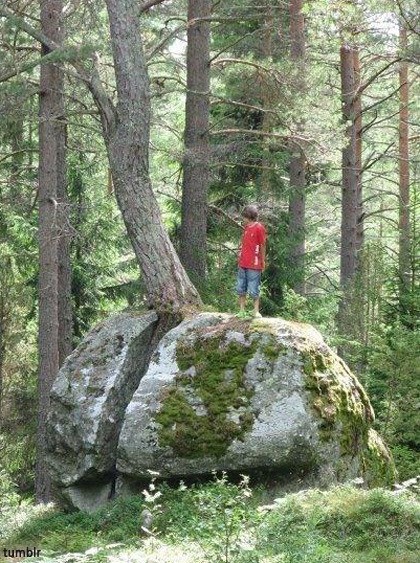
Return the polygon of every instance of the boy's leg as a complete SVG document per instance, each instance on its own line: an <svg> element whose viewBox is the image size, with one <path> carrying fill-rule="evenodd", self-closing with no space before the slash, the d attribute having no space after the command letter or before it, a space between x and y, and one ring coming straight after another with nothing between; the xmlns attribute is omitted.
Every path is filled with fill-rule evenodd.
<svg viewBox="0 0 420 563"><path fill-rule="evenodd" d="M250 270L248 274L248 294L252 297L253 301L253 313L256 318L261 316L259 312L260 299L259 294L260 294L261 272L260 270Z"/></svg>
<svg viewBox="0 0 420 563"><path fill-rule="evenodd" d="M237 275L237 290L240 313L245 311L246 300L247 284L247 280L246 273L244 269L239 267Z"/></svg>
<svg viewBox="0 0 420 563"><path fill-rule="evenodd" d="M260 298L258 297L254 299L253 304L254 311L254 316L257 317L261 316L259 312L259 310Z"/></svg>

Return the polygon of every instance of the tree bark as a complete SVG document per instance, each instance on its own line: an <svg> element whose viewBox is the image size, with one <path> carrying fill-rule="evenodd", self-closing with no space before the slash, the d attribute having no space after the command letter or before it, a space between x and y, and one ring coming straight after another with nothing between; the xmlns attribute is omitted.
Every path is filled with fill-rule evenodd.
<svg viewBox="0 0 420 563"><path fill-rule="evenodd" d="M399 123L399 277L400 287L399 296L401 309L404 310L405 297L409 291L410 287L410 274L411 270L410 253L410 180L409 157L409 111L408 107L409 101L408 68L408 62L402 61L399 68L400 100ZM407 31L403 23L400 26L400 48L405 51L407 47Z"/></svg>
<svg viewBox="0 0 420 563"><path fill-rule="evenodd" d="M258 74L256 76L261 104L261 108L268 110L263 112L261 127L261 131L268 134L272 132L274 120L272 110L275 105L275 97L277 93L277 88L274 92L269 74ZM259 200L266 203L272 198L274 190L273 181L273 174L271 169L272 163L270 157L270 137L262 137L261 148L263 157L261 163L262 167L259 180L257 184L257 196ZM260 51L265 64L272 62L273 56L273 40L274 18L273 10L271 4L266 2L266 9L262 25L261 46Z"/></svg>
<svg viewBox="0 0 420 563"><path fill-rule="evenodd" d="M185 151L183 165L182 211L180 241L180 260L196 284L205 280L206 273L207 241L207 198L209 182L209 117L210 105L209 101L210 79L210 21L194 21L198 18L208 18L211 14L212 2L208 0L189 0L188 4L187 53L187 87L185 113L186 122L185 127Z"/></svg>
<svg viewBox="0 0 420 563"><path fill-rule="evenodd" d="M93 89L95 100L101 113L104 137L106 143L116 197L145 282L150 306L161 312L178 313L184 308L201 306L200 297L181 264L162 222L160 211L151 184L149 174L150 99L149 81L138 22L138 6L136 0L106 0L109 18L118 98L117 107L110 108L109 101L101 99L97 90Z"/></svg>
<svg viewBox="0 0 420 563"><path fill-rule="evenodd" d="M37 438L36 483L36 497L38 502L48 502L51 498L51 489L50 480L45 462L45 441L46 423L49 407L49 394L51 386L59 368L58 282L58 206L57 197L59 177L62 172L58 169L62 163L61 155L63 139L63 130L61 118L63 114L63 77L59 67L50 63L45 63L41 65L40 84L39 131L39 344L39 363L38 396L39 404ZM42 32L52 40L59 44L61 40L61 26L62 4L61 0L42 0L41 5L41 22ZM43 56L49 51L43 46Z"/></svg>
<svg viewBox="0 0 420 563"><path fill-rule="evenodd" d="M363 204L362 164L362 105L361 94L355 94L357 93L361 83L361 74L359 52L359 50L356 46L353 50L353 56L354 78L355 83L354 88L355 92L354 105L354 116L356 140L356 163L357 185L357 198L358 202L356 240L356 244L357 260L362 249L364 240L364 223L363 219L364 215Z"/></svg>
<svg viewBox="0 0 420 563"><path fill-rule="evenodd" d="M354 102L355 84L353 48L344 44L340 50L342 106L343 121L347 124L346 129L346 145L342 151L342 208L341 231L340 276L340 283L343 291L355 276L357 264L357 233L358 199L357 149L357 138L355 120L356 111Z"/></svg>
<svg viewBox="0 0 420 563"><path fill-rule="evenodd" d="M61 129L59 138L57 170L58 174L57 183L57 198L59 214L58 263L58 307L59 329L59 364L61 366L66 358L72 351L73 324L72 307L72 277L70 251L71 241L70 208L67 190L66 145L67 132L66 127L64 101L64 97L62 96L62 113L58 125Z"/></svg>
<svg viewBox="0 0 420 563"><path fill-rule="evenodd" d="M306 168L306 159L301 148L291 141L291 151L289 181L290 188L289 203L289 235L292 247L290 254L291 265L296 273L296 280L293 288L295 292L304 295L305 293L304 270L305 244L306 180L305 176ZM304 17L302 12L303 0L291 0L289 5L290 19L290 35L291 49L290 53L291 59L295 65L297 73L296 87L297 93L303 92L305 88L304 69L305 47Z"/></svg>

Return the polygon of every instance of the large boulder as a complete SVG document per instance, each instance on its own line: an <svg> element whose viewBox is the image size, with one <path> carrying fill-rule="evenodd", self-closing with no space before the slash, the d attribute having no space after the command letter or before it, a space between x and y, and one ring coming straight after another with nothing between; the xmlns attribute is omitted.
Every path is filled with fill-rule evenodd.
<svg viewBox="0 0 420 563"><path fill-rule="evenodd" d="M369 401L363 388L341 359L325 344L320 334L312 326L272 318L244 321L228 315L208 313L185 321L164 336L126 411L118 446L117 470L127 482L146 477L154 470L165 478L203 475L215 470L250 472L257 469L287 475L288 479L300 479L307 474L311 484L324 485L361 476L370 484L380 484L394 479L394 468L388 451L372 427L374 415Z"/></svg>
<svg viewBox="0 0 420 563"><path fill-rule="evenodd" d="M90 511L105 503L115 490L134 489L155 470L163 479L202 476L216 470L246 473L267 472L299 487L321 486L358 477L375 486L394 480L394 467L388 451L372 427L374 415L365 391L344 363L324 342L320 334L309 325L276 319L241 320L231 315L204 313L183 322L165 335L151 356L151 348L156 346L157 316L152 312L141 315L124 313L105 321L90 333L64 364L53 386L48 427L48 460L53 481L61 497L72 506Z"/></svg>
<svg viewBox="0 0 420 563"><path fill-rule="evenodd" d="M108 319L92 330L65 362L54 383L50 398L51 402L47 438L47 459L52 478L59 495L71 505L85 509L93 509L105 502L110 495L115 473L116 452L118 440L126 408L139 384L148 364L150 346L157 319L155 312L144 314L122 313Z"/></svg>

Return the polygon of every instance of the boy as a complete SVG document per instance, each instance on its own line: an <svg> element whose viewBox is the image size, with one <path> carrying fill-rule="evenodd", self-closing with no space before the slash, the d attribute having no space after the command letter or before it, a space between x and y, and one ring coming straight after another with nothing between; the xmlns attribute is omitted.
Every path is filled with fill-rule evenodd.
<svg viewBox="0 0 420 563"><path fill-rule="evenodd" d="M258 217L258 208L254 205L247 205L241 214L244 219L244 230L241 243L238 263L237 288L240 310L238 316L242 317L246 316L245 308L247 292L253 300L253 315L257 318L261 317L259 310L259 297L261 277L261 273L264 269L265 265L266 241L266 231L263 225L257 221Z"/></svg>

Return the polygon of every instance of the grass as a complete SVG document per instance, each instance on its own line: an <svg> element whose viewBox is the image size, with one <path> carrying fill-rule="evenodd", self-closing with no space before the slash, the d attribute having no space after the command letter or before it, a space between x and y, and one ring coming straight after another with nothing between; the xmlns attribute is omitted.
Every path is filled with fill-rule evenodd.
<svg viewBox="0 0 420 563"><path fill-rule="evenodd" d="M162 563L176 561L182 563L217 562L254 563L413 563L420 560L420 504L414 496L407 493L397 496L383 489L361 490L348 486L339 486L328 491L312 490L288 495L267 506L261 506L268 494L260 489L251 491L246 480L239 484L231 484L224 476L209 483L175 489L165 485L157 487L160 495L149 495L148 508L155 514L153 536L145 537L141 532L140 514L147 503L142 495L119 499L103 509L91 515L84 513L65 514L53 508L25 507L25 518L16 518L22 508L16 507L7 513L14 518L14 527L1 528L0 547L36 546L41 549L46 561L60 561L59 554L71 552L85 552L93 547L101 548L97 553L89 552L77 560L99 563L116 563L145 561L150 557Z"/></svg>

